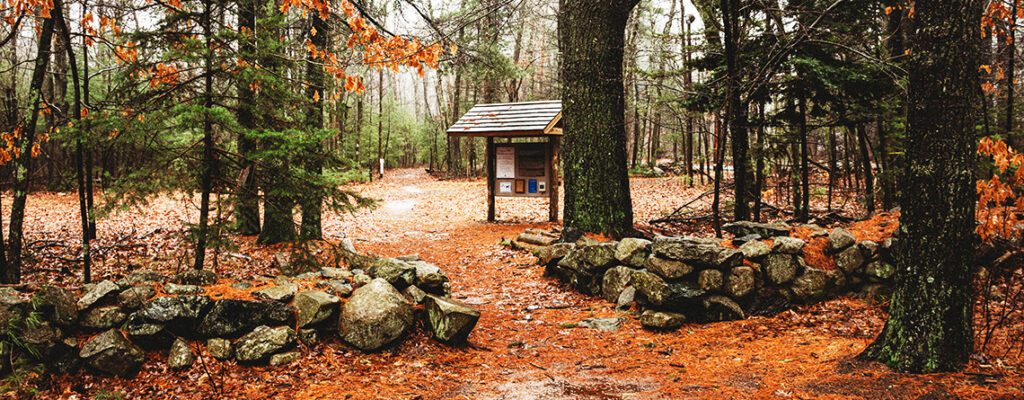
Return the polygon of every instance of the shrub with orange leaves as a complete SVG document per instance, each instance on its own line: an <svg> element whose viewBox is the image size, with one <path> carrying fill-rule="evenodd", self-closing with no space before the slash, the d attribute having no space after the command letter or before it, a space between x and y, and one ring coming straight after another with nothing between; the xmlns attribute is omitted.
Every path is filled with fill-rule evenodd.
<svg viewBox="0 0 1024 400"><path fill-rule="evenodd" d="M976 230L983 241L988 241L997 237L1011 240L1020 239L1022 235L1021 222L1024 209L1024 156L1000 140L994 140L987 136L979 142L977 154L991 158L994 167L992 176L986 179L979 179L976 184L978 199L976 215L978 223Z"/></svg>

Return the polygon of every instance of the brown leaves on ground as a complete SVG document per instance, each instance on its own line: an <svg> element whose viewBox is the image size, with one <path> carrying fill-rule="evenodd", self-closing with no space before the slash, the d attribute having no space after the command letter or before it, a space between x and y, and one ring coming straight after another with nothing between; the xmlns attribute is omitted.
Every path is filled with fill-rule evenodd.
<svg viewBox="0 0 1024 400"><path fill-rule="evenodd" d="M609 302L577 293L546 277L533 256L505 248L498 243L532 227L546 228L547 204L544 200L498 198L498 224L486 224L485 184L483 180L437 181L418 170L389 171L383 181L353 186L361 193L381 200L377 209L325 217L324 232L329 240L351 237L359 250L392 256L414 253L439 266L451 277L454 296L481 309L482 317L467 346L449 347L432 341L421 328L395 348L365 355L333 338L304 350L302 359L284 367L242 366L205 356L188 371L170 371L162 361L166 356L155 352L136 380L126 380L82 374L48 377L41 398L87 398L118 392L126 398L207 398L424 399L811 398L916 398L923 395L969 398L1013 398L1023 396L1019 371L971 365L966 372L920 376L894 373L882 364L857 362L854 357L871 341L884 324L885 313L877 306L850 299L840 299L765 317L707 325L689 324L674 332L649 332L627 313L615 311ZM124 242L143 249L135 259L128 255L107 258L97 270L100 275L119 274L126 262L174 266L172 254L185 244L161 244L164 234L146 234L156 229L178 229L178 218L194 216L193 210L170 210L173 200L127 216L114 216L100 224L101 243L109 244L124 231L136 233ZM41 194L30 199L30 213L39 225L30 225L29 242L43 238L74 244L74 197ZM639 222L659 215L694 195L675 178L633 180ZM255 246L249 238L235 239L239 255L219 254L220 272L230 278L274 273L272 256L278 249ZM577 327L579 321L595 317L625 317L622 327L616 333ZM29 271L31 280L42 281L59 275L61 282L75 282L67 273ZM224 296L241 295L223 288ZM53 263L73 269L74 263Z"/></svg>

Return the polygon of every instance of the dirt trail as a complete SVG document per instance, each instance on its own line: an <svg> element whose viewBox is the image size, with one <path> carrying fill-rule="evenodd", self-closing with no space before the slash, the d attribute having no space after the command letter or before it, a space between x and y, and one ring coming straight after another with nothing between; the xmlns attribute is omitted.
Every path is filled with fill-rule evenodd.
<svg viewBox="0 0 1024 400"><path fill-rule="evenodd" d="M358 249L391 256L415 253L440 266L451 277L454 296L479 307L483 315L467 347L451 348L426 338L423 329L394 349L374 354L362 354L330 338L305 352L303 358L287 367L240 367L232 363L206 359L207 367L183 372L166 372L162 363L149 363L141 375L132 381L84 376L57 385L66 393L75 385L126 391L130 399L161 396L246 398L393 399L399 398L536 399L813 398L916 398L924 394L993 397L1023 395L1019 376L1004 376L994 384L981 384L970 374L941 374L925 377L896 374L881 366L852 361L882 326L884 314L877 308L858 301L842 299L772 317L706 325L688 324L678 331L661 333L644 330L627 312L614 311L608 302L579 294L546 277L530 255L508 250L499 244L503 238L511 238L527 227L544 227L547 209L545 201L498 199L499 224L485 224L484 181L437 181L418 170L391 171L382 181L354 186L362 194L381 200L377 209L358 211L355 216L330 216L324 226L327 238L353 237ZM641 221L673 203L657 192L683 185L670 178L634 181L634 190ZM595 317L623 317L621 328L613 333L575 326L582 319Z"/></svg>

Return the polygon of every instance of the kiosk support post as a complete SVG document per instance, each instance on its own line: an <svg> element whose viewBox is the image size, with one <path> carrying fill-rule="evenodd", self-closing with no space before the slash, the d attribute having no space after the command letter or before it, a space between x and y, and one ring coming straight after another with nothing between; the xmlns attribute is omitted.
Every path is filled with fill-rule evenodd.
<svg viewBox="0 0 1024 400"><path fill-rule="evenodd" d="M495 173L496 175L495 166L495 152L494 137L486 137L486 164L487 186L487 222L495 222L495 188L496 183Z"/></svg>
<svg viewBox="0 0 1024 400"><path fill-rule="evenodd" d="M560 185L558 171L558 165L560 145L560 137L548 137L549 148L548 149L549 155L548 159L550 164L549 167L548 187L549 199L549 222L558 222L559 198L559 189Z"/></svg>

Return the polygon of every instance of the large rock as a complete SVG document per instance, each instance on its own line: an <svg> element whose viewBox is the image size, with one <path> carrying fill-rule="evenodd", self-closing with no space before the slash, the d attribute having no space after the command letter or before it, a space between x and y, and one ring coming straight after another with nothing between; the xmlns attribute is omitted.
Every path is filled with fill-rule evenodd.
<svg viewBox="0 0 1024 400"><path fill-rule="evenodd" d="M714 267L729 267L737 265L742 261L743 254L737 250L722 246L716 239L665 237L660 237L655 239L652 245L653 253L668 259L683 261Z"/></svg>
<svg viewBox="0 0 1024 400"><path fill-rule="evenodd" d="M231 299L217 300L199 325L199 333L208 337L235 337L245 333L260 325L286 325L291 323L294 313L293 308L280 302L272 301L262 301Z"/></svg>
<svg viewBox="0 0 1024 400"><path fill-rule="evenodd" d="M729 274L725 277L725 292L732 297L739 298L746 296L754 290L756 282L754 269L748 266L739 266L731 269Z"/></svg>
<svg viewBox="0 0 1024 400"><path fill-rule="evenodd" d="M834 229L830 232L828 237L829 249L833 252L837 252L853 245L856 243L856 238L847 230L841 227Z"/></svg>
<svg viewBox="0 0 1024 400"><path fill-rule="evenodd" d="M558 265L575 271L590 274L598 274L611 267L616 263L615 253L616 243L599 243L579 246L572 252L560 261Z"/></svg>
<svg viewBox="0 0 1024 400"><path fill-rule="evenodd" d="M337 280L345 280L350 279L353 275L351 271L347 269L343 268L329 267L322 267L320 272L320 276L326 279Z"/></svg>
<svg viewBox="0 0 1024 400"><path fill-rule="evenodd" d="M212 271L204 270L189 270L176 274L172 279L175 283L187 285L211 285L217 282L217 276Z"/></svg>
<svg viewBox="0 0 1024 400"><path fill-rule="evenodd" d="M610 332L618 331L625 319L623 318L612 317L614 318L588 318L576 324L580 327Z"/></svg>
<svg viewBox="0 0 1024 400"><path fill-rule="evenodd" d="M666 279L679 279L688 275L694 271L694 267L686 262L667 259L652 255L646 260L645 268Z"/></svg>
<svg viewBox="0 0 1024 400"><path fill-rule="evenodd" d="M201 286L184 284L169 283L163 286L163 291L168 294L177 294L175 295L188 294L192 295L203 294L205 291Z"/></svg>
<svg viewBox="0 0 1024 400"><path fill-rule="evenodd" d="M274 286L253 292L254 297L281 302L287 302L291 300L298 289L298 285L290 282L281 282Z"/></svg>
<svg viewBox="0 0 1024 400"><path fill-rule="evenodd" d="M575 244L571 243L557 243L550 246L543 247L537 251L538 263L540 265L549 265L559 261L575 249Z"/></svg>
<svg viewBox="0 0 1024 400"><path fill-rule="evenodd" d="M657 306L677 306L689 300L703 295L704 291L685 282L672 282L666 281L659 276L651 272L642 270L633 274L632 283L642 300L646 300L650 304Z"/></svg>
<svg viewBox="0 0 1024 400"><path fill-rule="evenodd" d="M779 236L774 239L772 251L776 253L789 254L801 254L806 242L800 239L786 236Z"/></svg>
<svg viewBox="0 0 1024 400"><path fill-rule="evenodd" d="M620 293L630 284L634 270L625 266L619 266L611 268L604 273L601 288L601 293L602 297L609 301L614 302L618 300Z"/></svg>
<svg viewBox="0 0 1024 400"><path fill-rule="evenodd" d="M410 263L415 267L415 286L426 292L441 295L445 295L446 285L449 281L449 279L440 268L435 265L422 261L411 261Z"/></svg>
<svg viewBox="0 0 1024 400"><path fill-rule="evenodd" d="M347 303L343 306L339 324L339 331L343 340L364 351L372 351L386 346L404 335L413 326L413 316L411 306L394 287L386 279L378 278L355 290Z"/></svg>
<svg viewBox="0 0 1024 400"><path fill-rule="evenodd" d="M56 286L47 285L43 285L33 296L32 302L35 306L37 311L41 313L45 319L52 321L63 326L69 326L75 323L77 319L77 307L73 296L64 289Z"/></svg>
<svg viewBox="0 0 1024 400"><path fill-rule="evenodd" d="M627 266L638 268L643 267L650 253L651 241L640 238L624 238L618 244L615 249L615 258L623 264Z"/></svg>
<svg viewBox="0 0 1024 400"><path fill-rule="evenodd" d="M770 283L777 285L781 285L789 282L794 279L798 271L799 263L796 255L786 254L781 254L773 253L765 257L761 265L764 269L766 278Z"/></svg>
<svg viewBox="0 0 1024 400"><path fill-rule="evenodd" d="M164 275L152 270L137 270L128 274L121 282L123 282L125 286L150 285L157 283L162 283L166 278Z"/></svg>
<svg viewBox="0 0 1024 400"><path fill-rule="evenodd" d="M207 351L214 358L222 360L230 359L233 355L233 347L231 341L221 338L212 338L207 341Z"/></svg>
<svg viewBox="0 0 1024 400"><path fill-rule="evenodd" d="M745 243L738 248L743 253L744 257L751 260L758 260L770 253L771 249L767 244L759 240L753 240Z"/></svg>
<svg viewBox="0 0 1024 400"><path fill-rule="evenodd" d="M148 320L167 323L172 321L179 322L194 322L199 320L209 306L211 302L209 298L205 296L181 295L183 296L172 296L158 297L151 300L146 303L140 308L139 313Z"/></svg>
<svg viewBox="0 0 1024 400"><path fill-rule="evenodd" d="M684 315L679 313L652 310L648 309L649 310L644 310L639 319L641 325L647 328L658 330L670 330L679 328L685 323L686 319Z"/></svg>
<svg viewBox="0 0 1024 400"><path fill-rule="evenodd" d="M480 315L479 311L468 305L453 299L432 295L428 295L424 302L428 321L435 338L446 343L464 342L479 320Z"/></svg>
<svg viewBox="0 0 1024 400"><path fill-rule="evenodd" d="M382 279L399 289L405 288L407 286L415 284L416 278L416 267L409 263L393 258L380 258L368 268L367 272L371 277Z"/></svg>
<svg viewBox="0 0 1024 400"><path fill-rule="evenodd" d="M85 310L102 300L116 296L119 289L118 285L108 280L104 280L90 287L77 302L78 311Z"/></svg>
<svg viewBox="0 0 1024 400"><path fill-rule="evenodd" d="M144 361L144 352L127 339L121 332L115 329L111 329L94 337L84 344L79 353L80 357L85 360L87 365L100 372L123 377L132 377L138 373Z"/></svg>
<svg viewBox="0 0 1024 400"><path fill-rule="evenodd" d="M189 343L183 339L177 337L170 348L167 364L172 369L179 370L189 368L193 363L195 359L195 355Z"/></svg>
<svg viewBox="0 0 1024 400"><path fill-rule="evenodd" d="M716 295L709 295L700 299L700 304L702 308L701 318L708 322L714 322L745 319L746 315L742 308L734 301L726 296Z"/></svg>
<svg viewBox="0 0 1024 400"><path fill-rule="evenodd" d="M239 362L255 362L269 358L272 354L277 353L290 347L294 344L296 337L294 330L290 327L284 326L273 328L264 325L257 327L251 332L241 337L234 343L235 357Z"/></svg>
<svg viewBox="0 0 1024 400"><path fill-rule="evenodd" d="M120 326L127 318L127 314L123 312L119 306L104 306L91 309L84 314L79 324L82 327L94 329L108 329Z"/></svg>
<svg viewBox="0 0 1024 400"><path fill-rule="evenodd" d="M830 278L827 272L814 268L805 268L804 272L794 280L791 286L791 290L796 298L804 301L819 300L825 297L828 293Z"/></svg>
<svg viewBox="0 0 1024 400"><path fill-rule="evenodd" d="M280 366L288 364L300 358L301 354L297 351L291 351L289 352L281 353L272 355L269 361L269 365L274 366Z"/></svg>
<svg viewBox="0 0 1024 400"><path fill-rule="evenodd" d="M297 323L300 328L307 327L325 321L334 316L340 301L338 297L319 291L304 291L295 295L294 305L297 310Z"/></svg>
<svg viewBox="0 0 1024 400"><path fill-rule="evenodd" d="M138 286L134 286L121 292L117 297L119 305L123 308L129 310L138 309L147 301L156 295L156 292L151 285L140 285Z"/></svg>
<svg viewBox="0 0 1024 400"><path fill-rule="evenodd" d="M865 274L870 278L874 280L886 281L892 278L895 273L895 267L891 264L887 262L879 260L875 260L867 264L865 268Z"/></svg>
<svg viewBox="0 0 1024 400"><path fill-rule="evenodd" d="M764 239L780 236L785 236L789 235L790 230L788 226L783 224L777 224L761 223L749 221L739 221L722 225L722 229L738 237L750 235L757 235Z"/></svg>
<svg viewBox="0 0 1024 400"><path fill-rule="evenodd" d="M721 271L713 269L707 269L699 271L697 281L699 289L706 291L719 291L722 287L725 280Z"/></svg>
<svg viewBox="0 0 1024 400"><path fill-rule="evenodd" d="M835 255L834 259L837 267L847 274L851 274L856 271L864 265L866 261L864 254L858 246L850 246Z"/></svg>

